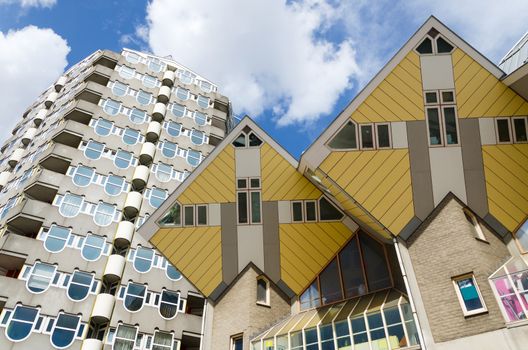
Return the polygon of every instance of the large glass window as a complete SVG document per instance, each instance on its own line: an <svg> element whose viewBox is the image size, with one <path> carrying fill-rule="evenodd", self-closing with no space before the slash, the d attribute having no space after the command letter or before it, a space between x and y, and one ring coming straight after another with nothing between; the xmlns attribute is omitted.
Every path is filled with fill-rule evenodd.
<svg viewBox="0 0 528 350"><path fill-rule="evenodd" d="M162 225L177 225L177 226L181 225L181 205L177 203L175 203L159 222Z"/></svg>
<svg viewBox="0 0 528 350"><path fill-rule="evenodd" d="M179 117L184 117L186 113L186 107L183 105L177 103L173 103L172 106L171 111L174 116Z"/></svg>
<svg viewBox="0 0 528 350"><path fill-rule="evenodd" d="M459 144L458 125L456 113L455 96L454 91L450 90L443 90L441 91L431 91L425 92L425 98L427 121L429 140L429 145L434 146L456 145Z"/></svg>
<svg viewBox="0 0 528 350"><path fill-rule="evenodd" d="M516 257L511 259L498 269L490 278L493 287L498 297L499 304L505 317L508 322L515 322L521 320L526 320L528 315L528 264L524 261L522 257Z"/></svg>
<svg viewBox="0 0 528 350"><path fill-rule="evenodd" d="M169 165L163 163L159 163L157 164L156 173L156 177L159 181L163 182L167 182L171 180L172 176L172 167Z"/></svg>
<svg viewBox="0 0 528 350"><path fill-rule="evenodd" d="M75 168L74 173L72 180L74 184L80 187L85 187L89 185L91 183L93 178L95 174L95 169L93 168L80 165Z"/></svg>
<svg viewBox="0 0 528 350"><path fill-rule="evenodd" d="M142 307L144 303L145 298L147 289L145 285L130 282L127 286L125 295L124 300L124 306L127 310L131 312L135 312L139 311Z"/></svg>
<svg viewBox="0 0 528 350"><path fill-rule="evenodd" d="M111 132L113 127L113 123L112 122L105 119L99 118L96 122L94 129L95 133L101 136L106 136L110 135Z"/></svg>
<svg viewBox="0 0 528 350"><path fill-rule="evenodd" d="M115 206L111 204L103 202L99 202L96 208L94 215L94 221L97 225L105 227L106 226L110 225L113 221L116 210Z"/></svg>
<svg viewBox="0 0 528 350"><path fill-rule="evenodd" d="M90 140L86 145L84 152L85 157L94 160L96 160L100 158L105 148L105 144Z"/></svg>
<svg viewBox="0 0 528 350"><path fill-rule="evenodd" d="M339 254L340 264L343 278L345 297L349 298L365 294L367 290L362 266L360 253L357 239L352 239L343 249Z"/></svg>
<svg viewBox="0 0 528 350"><path fill-rule="evenodd" d="M161 143L161 147L162 153L165 157L169 158L173 158L175 157L177 153L178 145L172 142L166 140Z"/></svg>
<svg viewBox="0 0 528 350"><path fill-rule="evenodd" d="M127 169L131 164L133 160L133 154L129 152L122 150L118 150L116 154L115 153L114 163L116 167L123 169Z"/></svg>
<svg viewBox="0 0 528 350"><path fill-rule="evenodd" d="M91 234L85 237L83 244L82 251L81 249L81 254L83 258L89 261L93 261L98 260L102 253L106 242L106 239L103 237Z"/></svg>
<svg viewBox="0 0 528 350"><path fill-rule="evenodd" d="M94 278L93 274L88 273L79 271L74 271L74 272L69 282L67 293L68 297L73 300L78 302L83 300L87 297L92 285Z"/></svg>
<svg viewBox="0 0 528 350"><path fill-rule="evenodd" d="M131 63L135 64L140 62L140 56L135 53L129 52L127 52L126 56L125 56L127 61Z"/></svg>
<svg viewBox="0 0 528 350"><path fill-rule="evenodd" d="M26 284L28 290L32 292L37 294L46 291L49 287L54 276L56 271L56 266L39 262L36 262L32 268Z"/></svg>
<svg viewBox="0 0 528 350"><path fill-rule="evenodd" d="M148 66L150 70L156 72L160 72L162 68L162 64L160 60L155 58L150 58L148 62Z"/></svg>
<svg viewBox="0 0 528 350"><path fill-rule="evenodd" d="M176 89L176 96L181 100L185 100L189 99L189 94L190 96L189 90L179 87L177 88Z"/></svg>
<svg viewBox="0 0 528 350"><path fill-rule="evenodd" d="M248 223L255 224L261 223L261 207L260 184L260 178L254 178L248 179L246 178L237 179L237 204L238 224L246 224Z"/></svg>
<svg viewBox="0 0 528 350"><path fill-rule="evenodd" d="M129 86L118 81L114 81L112 88L112 91L114 95L119 96L123 96L127 93L128 87Z"/></svg>
<svg viewBox="0 0 528 350"><path fill-rule="evenodd" d="M29 337L38 318L40 309L36 308L28 307L20 305L17 305L14 310L13 314L6 328L5 332L6 336L10 341L17 342L23 341Z"/></svg>
<svg viewBox="0 0 528 350"><path fill-rule="evenodd" d="M136 124L140 124L144 123L147 119L147 115L146 112L135 108L133 108L130 113L129 118L131 122Z"/></svg>
<svg viewBox="0 0 528 350"><path fill-rule="evenodd" d="M149 203L152 207L157 208L164 202L167 197L167 191L159 188L153 188L150 190Z"/></svg>
<svg viewBox="0 0 528 350"><path fill-rule="evenodd" d="M107 114L112 115L117 115L119 112L121 108L121 103L117 101L109 99L108 99L104 102L103 109Z"/></svg>
<svg viewBox="0 0 528 350"><path fill-rule="evenodd" d="M169 263L167 263L166 270L166 274L169 279L176 281L180 279L181 279L182 275L181 274L174 266Z"/></svg>
<svg viewBox="0 0 528 350"><path fill-rule="evenodd" d="M59 212L62 216L67 217L74 217L78 215L85 199L81 196L70 193L66 193L63 197L61 203L59 207Z"/></svg>
<svg viewBox="0 0 528 350"><path fill-rule="evenodd" d="M370 291L386 288L391 286L391 281L384 249L381 243L378 242L368 235L364 234L359 236L362 249L363 258L365 263L365 270L367 277L368 286Z"/></svg>
<svg viewBox="0 0 528 350"><path fill-rule="evenodd" d="M60 313L55 323L53 330L51 334L51 341L52 345L59 349L63 349L69 347L73 342L77 333L77 330L79 326L81 317L79 315L75 315Z"/></svg>
<svg viewBox="0 0 528 350"><path fill-rule="evenodd" d="M207 121L207 116L203 113L196 111L194 113L194 119L196 124L201 126L206 125Z"/></svg>
<svg viewBox="0 0 528 350"><path fill-rule="evenodd" d="M44 243L44 247L49 251L55 253L62 251L66 245L69 239L71 233L71 229L64 227L55 225L51 225L46 234Z"/></svg>
<svg viewBox="0 0 528 350"><path fill-rule="evenodd" d="M134 77L135 75L135 69L125 66L121 66L119 73L120 76L126 79L130 79Z"/></svg>
<svg viewBox="0 0 528 350"><path fill-rule="evenodd" d="M172 333L164 332L157 330L156 330L154 334L152 348L152 350L173 350L174 341Z"/></svg>
<svg viewBox="0 0 528 350"><path fill-rule="evenodd" d="M175 317L177 313L179 306L179 293L177 292L167 290L163 290L161 294L161 301L159 307L159 311L161 316L166 319L171 319Z"/></svg>
<svg viewBox="0 0 528 350"><path fill-rule="evenodd" d="M328 144L331 148L340 149L357 149L357 144L356 125L352 121L348 121L345 125L334 137Z"/></svg>
<svg viewBox="0 0 528 350"><path fill-rule="evenodd" d="M139 90L137 94L136 99L141 105L146 105L150 104L152 98L152 94L149 93L142 90Z"/></svg>
<svg viewBox="0 0 528 350"><path fill-rule="evenodd" d="M306 350L318 350L318 343L317 328L313 328L307 329L304 331L305 335L306 346Z"/></svg>
<svg viewBox="0 0 528 350"><path fill-rule="evenodd" d="M156 87L158 83L158 81L156 77L146 74L143 76L142 82L145 87L152 88Z"/></svg>
<svg viewBox="0 0 528 350"><path fill-rule="evenodd" d="M130 145L134 145L139 142L141 135L139 131L133 129L127 128L126 128L123 133L122 139L124 143Z"/></svg>
<svg viewBox="0 0 528 350"><path fill-rule="evenodd" d="M149 248L138 246L135 253L134 263L134 267L138 272L143 273L150 271L153 262L154 256L154 250Z"/></svg>
<svg viewBox="0 0 528 350"><path fill-rule="evenodd" d="M343 299L341 287L340 276L338 268L337 259L335 259L321 272L320 277L321 295L323 304L331 303Z"/></svg>
<svg viewBox="0 0 528 350"><path fill-rule="evenodd" d="M120 194L124 190L125 180L123 177L115 175L108 175L106 178L105 184L104 188L106 193L112 196L116 196Z"/></svg>
<svg viewBox="0 0 528 350"><path fill-rule="evenodd" d="M200 107L205 109L209 107L209 103L210 99L208 97L200 95L198 95L197 98L197 103Z"/></svg>
<svg viewBox="0 0 528 350"><path fill-rule="evenodd" d="M300 299L300 303L301 309L306 309L320 306L320 300L319 289L317 285L317 280L314 282L301 294Z"/></svg>
<svg viewBox="0 0 528 350"><path fill-rule="evenodd" d="M190 148L187 152L187 157L186 157L188 164L189 164L194 167L198 166L200 164L201 158L201 152L191 149Z"/></svg>
<svg viewBox="0 0 528 350"><path fill-rule="evenodd" d="M193 129L191 132L191 136L190 136L192 144L199 145L203 144L204 140L204 133L200 131L196 130Z"/></svg>
<svg viewBox="0 0 528 350"><path fill-rule="evenodd" d="M133 350L135 345L138 331L137 327L130 326L119 324L117 328L112 346L113 350Z"/></svg>
<svg viewBox="0 0 528 350"><path fill-rule="evenodd" d="M167 132L170 136L177 137L180 135L182 127L181 124L171 121L169 121L167 125Z"/></svg>

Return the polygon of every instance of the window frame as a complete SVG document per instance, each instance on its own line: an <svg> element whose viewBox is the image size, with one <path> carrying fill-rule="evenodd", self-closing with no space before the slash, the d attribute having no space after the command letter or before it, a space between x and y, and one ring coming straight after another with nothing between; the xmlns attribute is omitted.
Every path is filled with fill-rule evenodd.
<svg viewBox="0 0 528 350"><path fill-rule="evenodd" d="M244 347L243 334L244 333L238 333L240 334L232 335L230 338L230 350L237 350L236 344L237 346L237 341L241 341L242 343L241 345L243 350Z"/></svg>
<svg viewBox="0 0 528 350"><path fill-rule="evenodd" d="M262 224L262 181L260 177L237 177L236 180L236 199L237 225L258 225ZM247 222L240 222L240 205L239 194L245 194L246 196ZM252 193L258 193L259 197L259 221L254 220L253 213L252 197ZM252 187L251 180L259 180L259 187ZM238 186L239 184L239 180L245 180L246 187L242 188Z"/></svg>
<svg viewBox="0 0 528 350"><path fill-rule="evenodd" d="M148 286L145 284L132 282L130 280L124 288L125 288L124 294L122 299L123 301L123 307L127 312L134 313L140 312L142 310L146 303L146 299L148 294ZM142 303L140 308L136 310L130 310L126 305L126 300L128 293L128 289L131 284L142 286L145 288L144 293L145 294L141 297L137 295L132 294L133 297L142 299Z"/></svg>
<svg viewBox="0 0 528 350"><path fill-rule="evenodd" d="M467 208L464 208L463 211L468 223L472 225L475 232L474 234L475 238L476 239L481 241L488 242L485 236L479 221L478 222L478 218Z"/></svg>
<svg viewBox="0 0 528 350"><path fill-rule="evenodd" d="M153 267L155 258L155 253L154 249L138 245L135 249L134 254L134 258L132 264L135 271L141 274L147 273L151 271ZM137 254L140 249L143 250L150 250L152 254L152 256L150 259L149 268L144 271L140 271L136 266L136 260L138 259L138 254ZM141 256L140 255L139 259L143 261L147 261L147 259Z"/></svg>
<svg viewBox="0 0 528 350"><path fill-rule="evenodd" d="M81 257L86 261L92 262L95 261L99 260L104 253L105 251L105 246L107 242L106 238L108 238L106 236L102 236L91 233L88 233L84 238L80 249L81 251ZM94 249L100 249L101 251L96 259L89 259L84 256L84 248L87 246ZM88 237L92 237L92 236L100 238L103 240L102 246L100 248L91 244L87 244L88 238Z"/></svg>
<svg viewBox="0 0 528 350"><path fill-rule="evenodd" d="M387 149L392 149L392 134L391 125L390 121L385 123L375 123L375 131L374 135L375 139L375 148L378 149L382 150ZM379 135L380 135L378 127L379 128L380 126L384 126L386 125L388 129L388 141L389 145L387 146L381 147L380 144L380 140Z"/></svg>
<svg viewBox="0 0 528 350"><path fill-rule="evenodd" d="M376 148L376 139L374 123L362 123L364 124L359 124L359 145L361 150L375 150ZM372 147L364 147L363 144L363 140L362 129L365 127L370 127L371 131L372 141Z"/></svg>
<svg viewBox="0 0 528 350"><path fill-rule="evenodd" d="M489 312L488 311L485 302L479 288L475 277L473 272L468 273L453 277L452 281L455 292L461 308L465 317L477 315ZM461 293L459 286L457 282L463 280L469 279L470 277L477 292L479 299L481 303L482 307L474 310L468 311L466 307L465 302Z"/></svg>
<svg viewBox="0 0 528 350"><path fill-rule="evenodd" d="M456 101L456 94L454 89L438 89L436 90L425 90L423 93L424 105L424 109L427 131L428 147L432 148L439 147L461 147L459 119ZM454 114L457 142L455 143L447 143L447 126L445 116L445 108L453 108ZM438 116L440 139L438 144L431 144L431 136L429 119L428 110L432 110L436 109ZM453 102L444 102L442 94L445 92L453 92ZM426 96L429 93L435 93L437 101L436 103L427 103Z"/></svg>
<svg viewBox="0 0 528 350"><path fill-rule="evenodd" d="M66 294L68 298L69 299L74 302L81 302L87 299L90 294L94 284L96 282L95 277L93 273L90 273L76 269L73 272L70 276L66 290ZM86 295L82 298L77 300L71 297L69 291L70 291L70 287L72 283L79 286L86 287L87 289ZM91 285L87 286L78 282L73 282L73 278L76 273L88 275L91 275L92 279L90 284Z"/></svg>
<svg viewBox="0 0 528 350"><path fill-rule="evenodd" d="M15 343L21 342L27 340L35 329L39 319L40 313L40 307L34 307L28 306L18 303L12 311L6 324L5 329L5 335L8 340ZM34 319L31 323L31 328L26 336L20 339L15 340L8 335L9 330L17 309L18 308L24 308L37 310L37 312ZM29 324L29 321L26 320L16 319L15 322Z"/></svg>
<svg viewBox="0 0 528 350"><path fill-rule="evenodd" d="M511 124L511 132L513 137L512 139L514 143L520 144L524 144L528 143L528 118L523 116L524 117L520 117L519 116L515 117L512 117ZM524 129L525 133L527 136L527 140L525 141L521 141L517 140L517 135L516 131L515 122L517 120L523 120L524 122Z"/></svg>
<svg viewBox="0 0 528 350"><path fill-rule="evenodd" d="M52 346L57 349L65 349L71 346L78 336L79 329L81 326L82 322L81 315L77 314L77 315L70 314L63 311L60 311L53 323L52 330L51 330L49 339ZM53 335L55 331L57 328L68 331L73 332L73 336L71 341L70 342L70 343L65 346L60 347L54 344L53 341ZM59 319L60 315L66 315L72 317L76 317L77 319L77 324L75 330L74 330L70 328L63 327L59 327L57 326Z"/></svg>
<svg viewBox="0 0 528 350"><path fill-rule="evenodd" d="M76 186L81 187L87 187L92 183L94 178L96 175L96 169L92 167L86 166L82 164L78 164L74 169L72 175L71 174L72 180L72 181ZM87 184L85 184L77 183L75 179L78 174L80 177L89 178L84 174L79 174L79 170L80 168L84 168L92 170L92 174Z"/></svg>
<svg viewBox="0 0 528 350"><path fill-rule="evenodd" d="M107 227L111 225L115 220L116 213L117 211L117 207L115 204L111 204L103 201L99 201L95 207L92 217L95 224L101 227ZM112 207L113 211L111 215L109 213L99 212L99 207ZM99 222L98 223L97 218L102 216L106 217L110 216L110 219L108 223L104 222Z"/></svg>
<svg viewBox="0 0 528 350"><path fill-rule="evenodd" d="M163 288L159 296L159 303L157 307L158 311L158 313L162 319L167 320L172 320L176 317L180 310L181 299L181 295L179 291L174 291ZM162 303L165 303L172 306L175 306L176 310L176 311L173 316L169 317L169 318L162 315L161 311L161 307ZM176 304L172 302L163 301L163 293L173 293L178 295L178 300L177 304Z"/></svg>
<svg viewBox="0 0 528 350"><path fill-rule="evenodd" d="M115 329L112 339L111 344L112 350L116 349L115 348L115 344L116 340L122 340L130 344L132 344L132 348L135 348L139 333L139 329L138 326L129 325L127 324L119 323ZM122 326L135 329L135 334L134 339L130 339L121 337L118 336L118 331L120 326Z"/></svg>
<svg viewBox="0 0 528 350"><path fill-rule="evenodd" d="M32 294L41 294L46 292L50 287L53 283L54 278L57 273L57 265L53 264L45 263L37 260L33 265L28 273L25 285L27 290ZM34 276L37 265L45 265L53 267L53 271L49 280L48 285L43 290L39 291L35 291L31 290L29 285L30 283L31 278ZM48 277L41 274L38 274L35 276L48 279Z"/></svg>
<svg viewBox="0 0 528 350"><path fill-rule="evenodd" d="M121 169L128 169L134 162L135 156L134 158L134 153L119 148L119 149L115 151L115 153L113 157L113 163L116 168ZM129 154L130 156L130 161L129 159L128 164L126 167L122 167L117 165L117 160L122 161L126 159L122 157L117 157L119 156L117 155L122 153Z"/></svg>
<svg viewBox="0 0 528 350"><path fill-rule="evenodd" d="M360 149L360 144L358 132L359 132L359 124L352 120L353 119L348 119L330 138L326 145L329 149L341 151L358 150ZM347 147L349 148L340 148L332 147L330 144L335 138L339 133L343 131L343 129L349 125L349 123L350 123L354 125L354 136L356 145L357 146L353 148Z"/></svg>
<svg viewBox="0 0 528 350"><path fill-rule="evenodd" d="M265 276L261 275L256 278L257 293L256 302L257 305L266 306L270 307L270 281ZM265 292L266 294L264 300L259 300L258 290L259 286L259 282L261 282L262 280L265 284Z"/></svg>
<svg viewBox="0 0 528 350"><path fill-rule="evenodd" d="M105 153L106 147L105 143L100 142L90 139L87 143L86 141L85 149L84 147L83 153L86 158L90 160L99 160L103 155ZM86 153L88 149L89 150L95 152L100 152L97 158L93 158L89 157ZM92 143L102 145L102 149L100 151L98 150L94 150L94 148L89 148L89 145L92 144Z"/></svg>
<svg viewBox="0 0 528 350"><path fill-rule="evenodd" d="M509 117L496 117L497 118L494 118L495 122L494 124L495 130L495 134L497 142L497 144L512 144L513 142L512 127L511 122ZM508 127L509 141L501 141L500 138L498 123L498 122L504 119L507 123Z"/></svg>
<svg viewBox="0 0 528 350"><path fill-rule="evenodd" d="M59 253L65 249L72 234L72 229L68 227L61 226L54 223L50 225L50 226L47 230L45 236L43 240L43 245L45 250L51 253ZM54 227L56 227L68 230L68 235L64 241L64 243L61 249L55 251L51 250L46 246L47 240L50 236L50 233ZM58 238L55 236L51 237L57 240L63 240L62 236Z"/></svg>
<svg viewBox="0 0 528 350"><path fill-rule="evenodd" d="M197 204L195 207L194 214L195 212L195 222L194 220L195 226L208 226L209 222L209 209L207 204ZM199 220L199 212L200 208L205 208L205 223L200 223Z"/></svg>

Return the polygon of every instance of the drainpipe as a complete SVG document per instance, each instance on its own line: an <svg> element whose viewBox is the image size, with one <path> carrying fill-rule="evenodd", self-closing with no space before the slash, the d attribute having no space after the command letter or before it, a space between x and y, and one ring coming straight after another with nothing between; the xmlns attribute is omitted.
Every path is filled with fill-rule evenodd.
<svg viewBox="0 0 528 350"><path fill-rule="evenodd" d="M423 350L426 350L426 345L423 336L416 309L408 280L407 274L403 262L401 255L399 244L397 238L393 238L393 241L398 261L402 274L407 294L408 294L409 300L410 305L414 320L417 328L420 345Z"/></svg>

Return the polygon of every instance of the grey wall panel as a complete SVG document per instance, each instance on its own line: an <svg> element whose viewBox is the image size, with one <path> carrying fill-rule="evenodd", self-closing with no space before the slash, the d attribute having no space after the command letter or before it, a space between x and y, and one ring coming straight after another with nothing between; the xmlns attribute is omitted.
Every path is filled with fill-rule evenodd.
<svg viewBox="0 0 528 350"><path fill-rule="evenodd" d="M221 203L221 234L222 256L222 264L223 280L228 286L238 274L238 254L237 241L236 208L235 203Z"/></svg>
<svg viewBox="0 0 528 350"><path fill-rule="evenodd" d="M266 275L274 282L277 283L280 278L280 250L279 227L278 202L263 202L263 219L264 225L263 229L264 253L264 266Z"/></svg>

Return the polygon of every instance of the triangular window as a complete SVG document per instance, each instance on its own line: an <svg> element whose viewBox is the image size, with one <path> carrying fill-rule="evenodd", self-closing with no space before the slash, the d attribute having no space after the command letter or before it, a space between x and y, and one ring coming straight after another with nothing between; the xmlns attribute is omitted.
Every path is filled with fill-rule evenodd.
<svg viewBox="0 0 528 350"><path fill-rule="evenodd" d="M331 148L338 149L357 149L357 142L356 125L352 121L348 121L345 125L334 137L328 144Z"/></svg>
<svg viewBox="0 0 528 350"><path fill-rule="evenodd" d="M440 36L436 39L437 51L439 53L450 53L453 49L454 47L443 38Z"/></svg>
<svg viewBox="0 0 528 350"><path fill-rule="evenodd" d="M415 50L421 54L431 54L433 53L432 40L428 37L426 37Z"/></svg>

